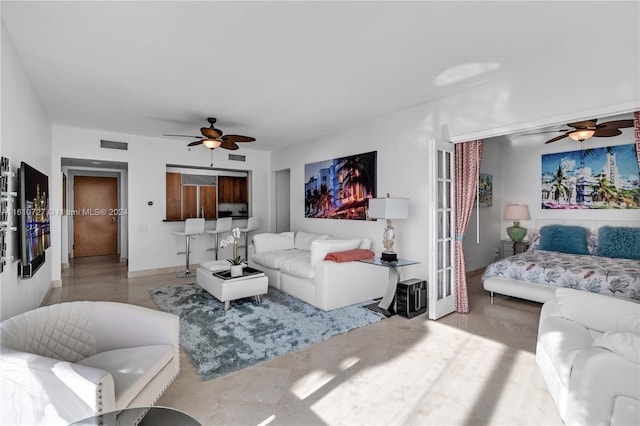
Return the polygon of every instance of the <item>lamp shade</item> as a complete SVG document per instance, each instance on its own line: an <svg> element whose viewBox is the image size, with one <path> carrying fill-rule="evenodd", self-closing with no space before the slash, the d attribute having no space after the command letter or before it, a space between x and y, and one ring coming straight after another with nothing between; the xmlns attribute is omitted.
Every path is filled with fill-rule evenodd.
<svg viewBox="0 0 640 426"><path fill-rule="evenodd" d="M506 206L504 214L505 219L518 221L519 220L530 220L530 214L527 205L510 204Z"/></svg>
<svg viewBox="0 0 640 426"><path fill-rule="evenodd" d="M568 134L568 136L572 139L576 141L582 141L586 140L590 138L594 135L595 131L596 130L590 129L581 129L579 130L573 131Z"/></svg>
<svg viewBox="0 0 640 426"><path fill-rule="evenodd" d="M386 198L376 198L369 199L369 217L383 219L407 219L409 216L409 198L392 198L388 197Z"/></svg>

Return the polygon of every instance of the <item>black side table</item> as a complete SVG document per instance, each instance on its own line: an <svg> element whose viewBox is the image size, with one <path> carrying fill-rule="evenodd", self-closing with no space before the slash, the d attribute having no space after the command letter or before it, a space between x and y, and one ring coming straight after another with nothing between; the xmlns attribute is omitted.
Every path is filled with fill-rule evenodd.
<svg viewBox="0 0 640 426"><path fill-rule="evenodd" d="M359 260L360 262L372 264L378 266L389 268L389 279L387 288L384 297L379 303L365 306L368 308L381 313L388 317L395 313L394 303L395 299L396 291L400 273L399 268L420 263L421 262L404 259L400 259L390 262L381 260L380 256L376 258Z"/></svg>

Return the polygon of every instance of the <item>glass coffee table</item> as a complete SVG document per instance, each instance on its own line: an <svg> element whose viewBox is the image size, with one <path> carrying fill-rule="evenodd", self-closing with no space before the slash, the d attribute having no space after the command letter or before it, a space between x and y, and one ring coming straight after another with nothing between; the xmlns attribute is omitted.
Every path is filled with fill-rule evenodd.
<svg viewBox="0 0 640 426"><path fill-rule="evenodd" d="M181 411L167 407L153 406L155 407L147 407L131 408L102 414L90 417L71 424L70 426L129 426L133 425L146 426L203 426L192 417Z"/></svg>

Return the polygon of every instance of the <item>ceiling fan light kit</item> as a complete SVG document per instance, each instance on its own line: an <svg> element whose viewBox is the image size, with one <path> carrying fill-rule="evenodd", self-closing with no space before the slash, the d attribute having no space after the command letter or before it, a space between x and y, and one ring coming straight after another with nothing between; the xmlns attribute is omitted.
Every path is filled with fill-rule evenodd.
<svg viewBox="0 0 640 426"><path fill-rule="evenodd" d="M216 139L206 139L202 141L202 144L206 147L210 149L214 149L220 147L222 144L222 142Z"/></svg>
<svg viewBox="0 0 640 426"><path fill-rule="evenodd" d="M590 138L595 134L595 130L593 129L581 129L583 130L578 130L571 132L570 132L568 136L575 141L579 141L581 142Z"/></svg>

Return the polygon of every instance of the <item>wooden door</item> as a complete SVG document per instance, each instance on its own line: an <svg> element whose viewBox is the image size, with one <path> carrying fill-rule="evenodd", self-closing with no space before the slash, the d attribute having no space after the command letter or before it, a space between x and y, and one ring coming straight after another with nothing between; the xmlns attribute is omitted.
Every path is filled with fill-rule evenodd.
<svg viewBox="0 0 640 426"><path fill-rule="evenodd" d="M73 251L74 257L79 257L103 255L113 255L118 254L117 244L118 226L118 183L116 177L74 176L74 209L78 212L74 216L74 244Z"/></svg>

